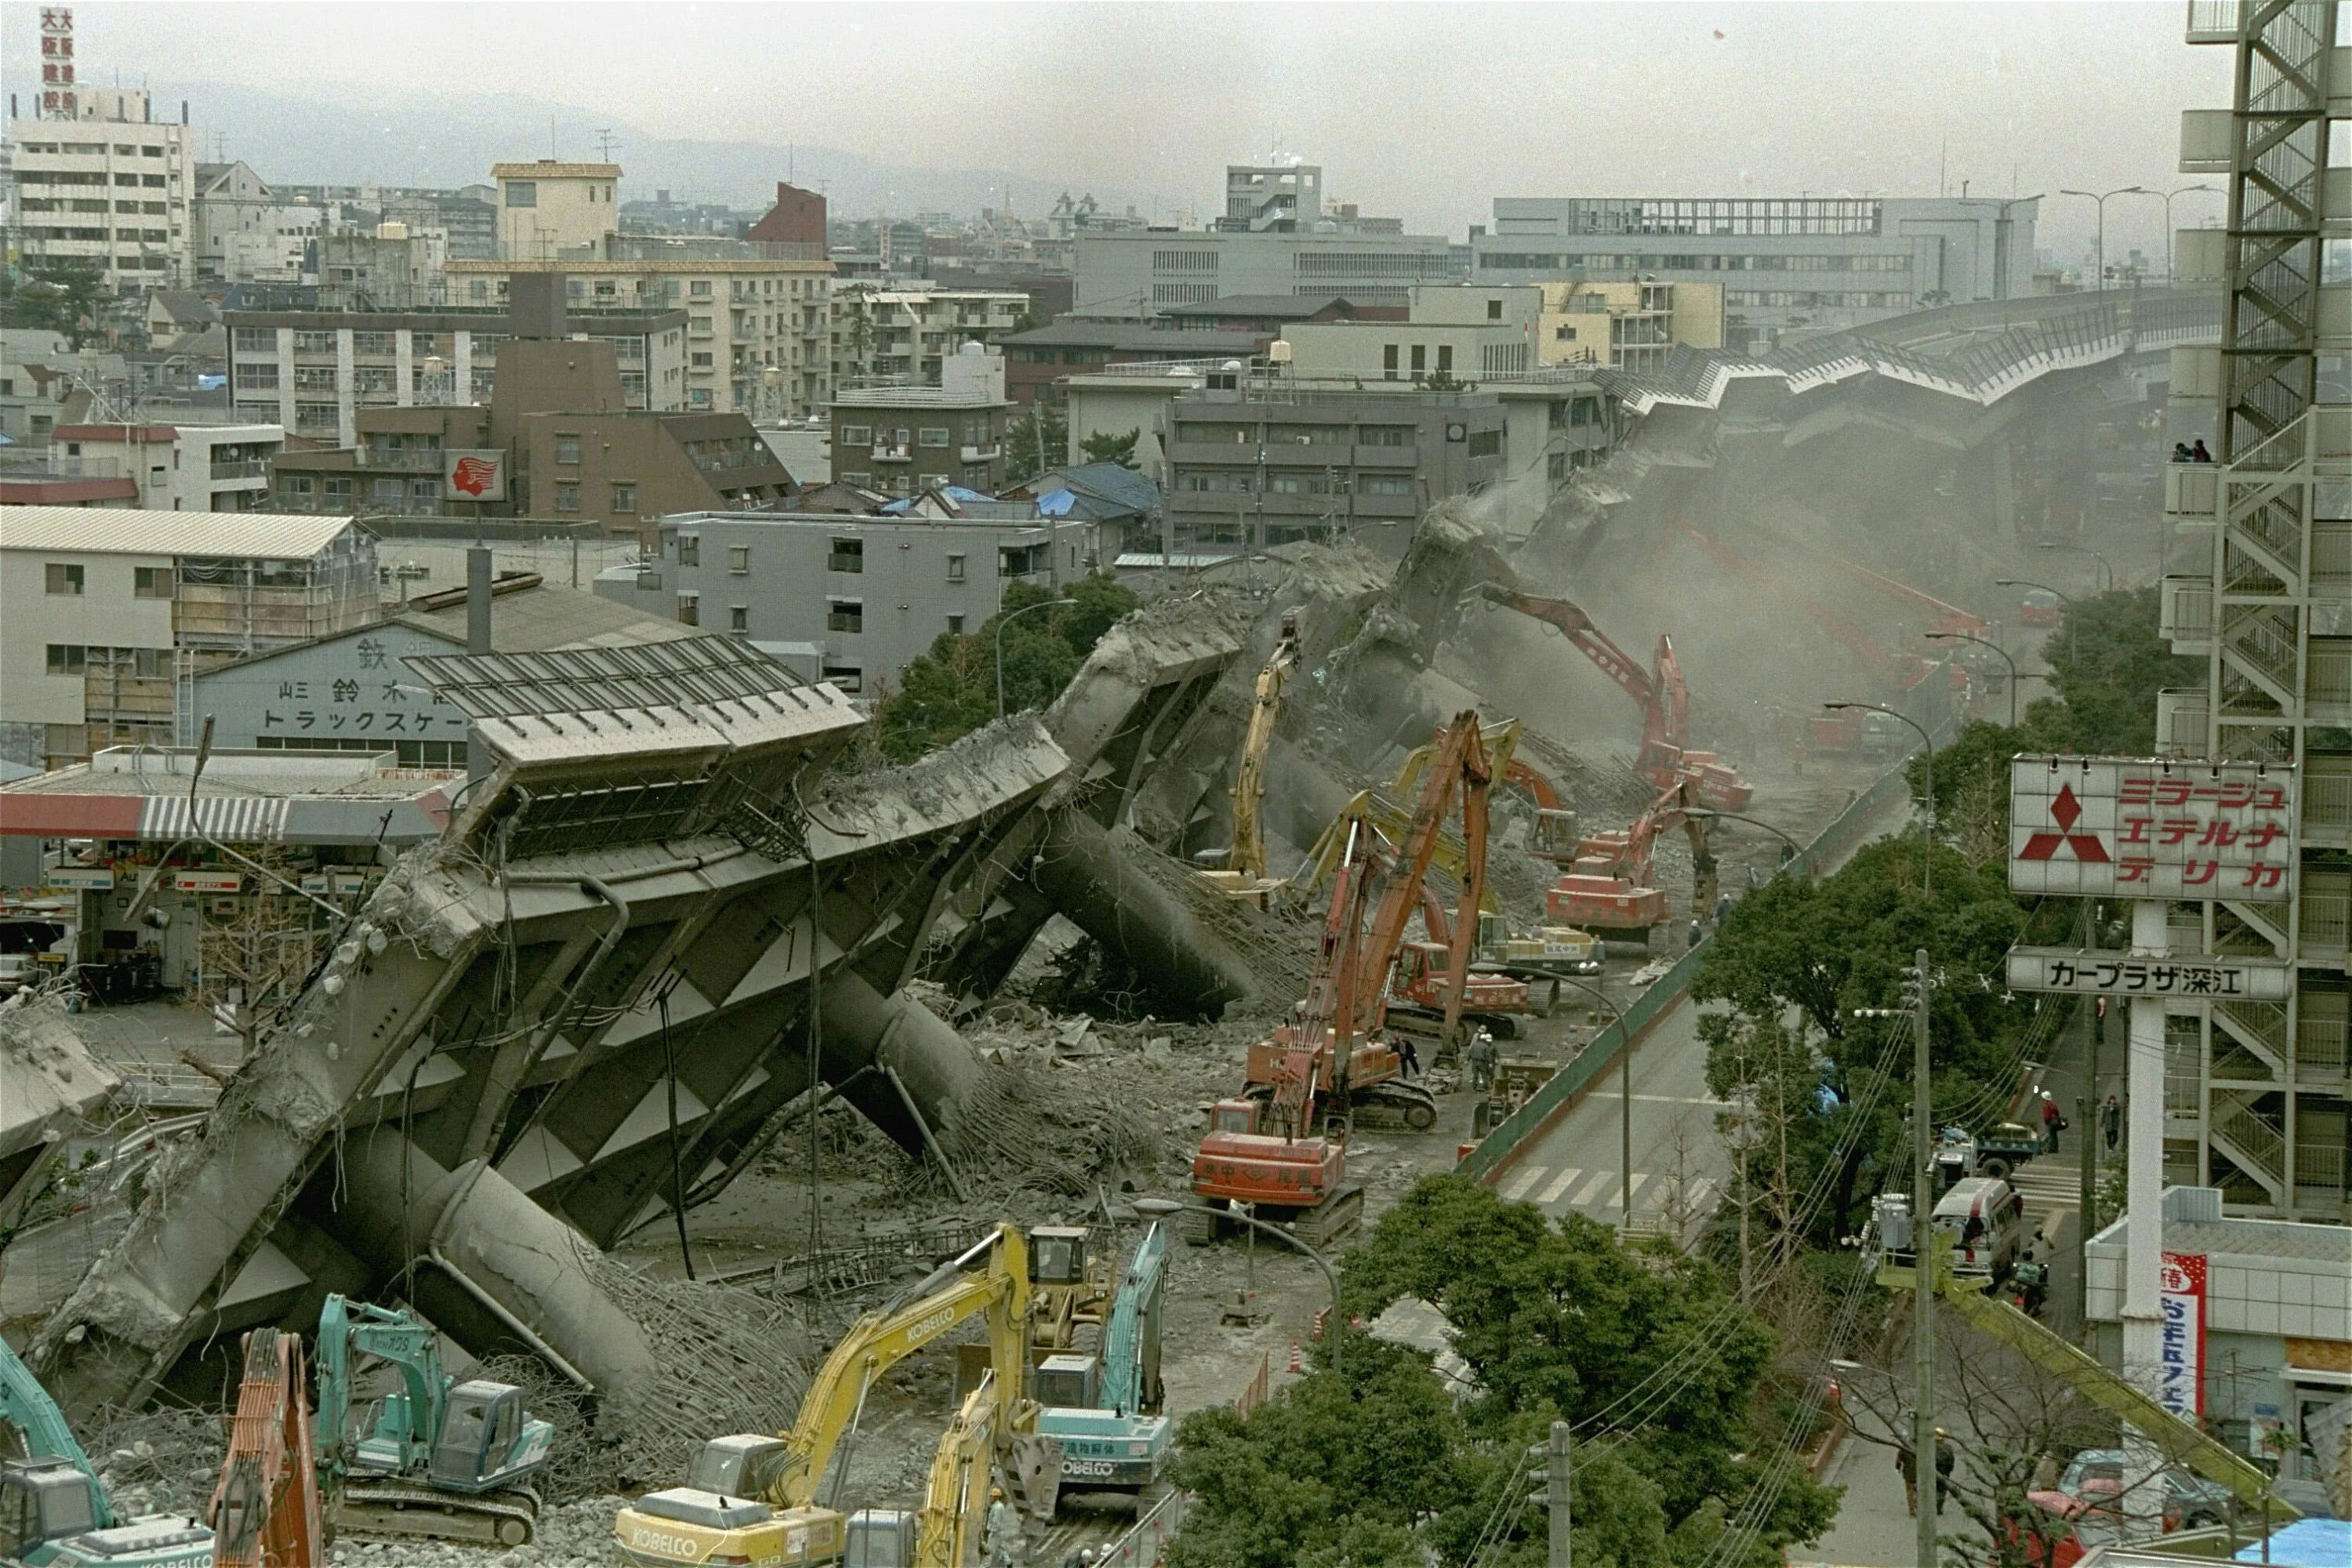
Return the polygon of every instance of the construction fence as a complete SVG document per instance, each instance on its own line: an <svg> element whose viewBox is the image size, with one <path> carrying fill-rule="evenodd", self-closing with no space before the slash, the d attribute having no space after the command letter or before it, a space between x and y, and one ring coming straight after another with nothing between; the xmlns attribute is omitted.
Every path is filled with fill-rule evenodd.
<svg viewBox="0 0 2352 1568"><path fill-rule="evenodd" d="M1597 1079L1686 993L1714 939L1711 931L1667 969L1573 1058L1559 1069L1519 1109L1495 1128L1456 1165L1456 1173L1491 1185L1523 1148L1573 1106ZM1860 794L1782 868L1800 877L1815 876L1861 842L1870 822L1895 799L1908 793L1907 758ZM1945 716L1933 726L1948 734L1955 720Z"/></svg>

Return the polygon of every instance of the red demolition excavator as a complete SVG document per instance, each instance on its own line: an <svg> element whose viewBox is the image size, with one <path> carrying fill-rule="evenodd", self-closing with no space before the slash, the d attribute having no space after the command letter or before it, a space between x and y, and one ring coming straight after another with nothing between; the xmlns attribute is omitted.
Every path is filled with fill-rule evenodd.
<svg viewBox="0 0 2352 1568"><path fill-rule="evenodd" d="M215 1568L313 1568L329 1561L316 1475L300 1337L265 1328L246 1334L244 1344L244 1376L230 1428L228 1448L211 1506Z"/></svg>
<svg viewBox="0 0 2352 1568"><path fill-rule="evenodd" d="M1603 632L1580 606L1563 598L1538 596L1489 582L1479 589L1488 602L1517 612L1556 628L1625 691L1643 710L1644 734L1636 767L1653 786L1666 790L1685 773L1697 779L1701 805L1715 810L1743 812L1753 799L1753 787L1717 753L1689 747L1689 691L1669 637L1661 635L1651 667L1646 670Z"/></svg>
<svg viewBox="0 0 2352 1568"><path fill-rule="evenodd" d="M1465 712L1445 731L1419 795L1411 826L1386 866L1370 821L1349 822L1314 973L1294 1020L1252 1048L1245 1093L1217 1103L1193 1163L1193 1191L1213 1206L1244 1205L1259 1217L1281 1220L1311 1247L1344 1235L1361 1221L1362 1187L1345 1181L1345 1140L1318 1123L1318 1110L1326 1100L1345 1118L1358 1104L1382 1103L1401 1109L1409 1126L1433 1125L1435 1103L1426 1089L1402 1079L1399 1053L1380 1036L1390 1006L1389 979L1453 799L1459 791L1463 809L1465 872L1443 974L1428 973L1427 995L1438 1005L1441 1033L1449 1037L1478 1005L1508 991L1524 1012L1528 991L1523 982L1470 972L1486 861L1486 807L1493 776L1475 712ZM1183 1235L1197 1245L1213 1239L1223 1224L1213 1214L1187 1211Z"/></svg>
<svg viewBox="0 0 2352 1568"><path fill-rule="evenodd" d="M1668 918L1668 897L1651 884L1655 841L1661 834L1680 826L1690 838L1694 876L1693 910L1706 910L1715 901L1716 865L1708 842L1707 818L1692 811L1706 805L1698 778L1685 774L1667 788L1630 828L1604 830L1585 837L1577 858L1546 898L1549 917L1620 941L1646 944L1654 929Z"/></svg>

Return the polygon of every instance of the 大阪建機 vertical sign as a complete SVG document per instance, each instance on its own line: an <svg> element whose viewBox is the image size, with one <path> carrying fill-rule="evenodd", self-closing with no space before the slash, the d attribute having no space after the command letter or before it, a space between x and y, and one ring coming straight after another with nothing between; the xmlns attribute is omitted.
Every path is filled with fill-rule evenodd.
<svg viewBox="0 0 2352 1568"><path fill-rule="evenodd" d="M2010 886L2018 892L2068 896L2273 902L2294 898L2297 858L2297 784L2292 770L2258 764L2155 759L2019 756L2011 763Z"/></svg>

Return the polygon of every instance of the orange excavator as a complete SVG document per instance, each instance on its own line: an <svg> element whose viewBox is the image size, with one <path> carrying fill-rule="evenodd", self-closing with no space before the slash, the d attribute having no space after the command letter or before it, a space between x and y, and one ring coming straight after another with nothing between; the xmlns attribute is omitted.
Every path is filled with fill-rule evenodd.
<svg viewBox="0 0 2352 1568"><path fill-rule="evenodd" d="M1424 1088L1403 1079L1401 1055L1381 1031L1391 1023L1452 1039L1465 1019L1508 1037L1517 1035L1516 1018L1532 1011L1527 983L1507 975L1473 970L1487 847L1487 806L1495 770L1474 711L1442 731L1420 780L1413 811L1392 853L1384 856L1374 824L1362 818L1344 822L1346 849L1339 863L1317 978L1297 1020L1250 1048L1245 1096L1259 1100L1278 1099L1297 1051L1321 1036L1335 1041L1316 1061L1317 1090L1349 1115L1367 1107L1393 1111L1416 1131L1434 1124L1436 1101ZM1454 920L1432 924L1427 941L1404 942L1408 921L1428 895L1425 882L1457 793L1463 823L1460 902ZM1370 899L1373 885L1380 892L1368 933L1348 910ZM1342 947L1348 952L1348 980L1343 987L1333 981Z"/></svg>
<svg viewBox="0 0 2352 1568"><path fill-rule="evenodd" d="M1610 937L1647 944L1653 930L1669 916L1666 893L1650 884L1655 842L1661 834L1680 826L1690 838L1694 870L1693 910L1705 910L1715 898L1715 860L1708 844L1707 818L1692 811L1706 805L1697 778L1685 774L1664 791L1630 828L1605 830L1586 837L1576 861L1546 897L1549 917Z"/></svg>
<svg viewBox="0 0 2352 1568"><path fill-rule="evenodd" d="M215 1530L215 1568L311 1568L329 1560L316 1475L300 1337L265 1328L246 1334L244 1342L244 1376L231 1426L227 1453L210 1508L209 1521Z"/></svg>
<svg viewBox="0 0 2352 1568"><path fill-rule="evenodd" d="M1364 916L1374 878L1369 822L1349 825L1349 844L1337 869L1333 899L1310 984L1297 1020L1251 1049L1251 1078L1265 1089L1215 1102L1192 1165L1192 1191L1208 1206L1186 1209L1178 1218L1179 1233L1191 1245L1207 1245L1227 1228L1221 1212L1236 1205L1258 1218L1284 1224L1310 1248L1343 1237L1360 1224L1365 1189L1347 1181L1345 1133L1324 1126L1318 1106L1325 1086L1335 1082L1340 1095L1349 1093L1349 1071L1357 1056L1352 1000L1362 981Z"/></svg>
<svg viewBox="0 0 2352 1568"><path fill-rule="evenodd" d="M1685 773L1696 776L1709 809L1743 812L1753 799L1753 787L1717 753L1689 747L1689 692L1669 637L1660 637L1651 667L1647 670L1596 626L1589 615L1570 600L1528 594L1490 582L1478 590L1486 600L1553 626L1623 689L1643 709L1644 733L1636 768L1654 787L1666 788Z"/></svg>

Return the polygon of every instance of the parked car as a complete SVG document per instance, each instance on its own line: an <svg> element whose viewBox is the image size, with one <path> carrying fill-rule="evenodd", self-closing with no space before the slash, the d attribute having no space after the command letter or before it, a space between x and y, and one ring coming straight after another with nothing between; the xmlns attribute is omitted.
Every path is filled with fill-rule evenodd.
<svg viewBox="0 0 2352 1568"><path fill-rule="evenodd" d="M1979 1176L1960 1180L1934 1205L1933 1223L1936 1232L1952 1237L1952 1269L1957 1276L1986 1278L1997 1282L2006 1278L2026 1242L2023 1199L2002 1179Z"/></svg>
<svg viewBox="0 0 2352 1568"><path fill-rule="evenodd" d="M2070 1462L2051 1491L2028 1494L2039 1505L2067 1518L2090 1510L2120 1512L2124 1454L2119 1448L2084 1449ZM2183 1467L2172 1466L2162 1471L2165 1489L2164 1516L2180 1528L2196 1528L2223 1521L2229 1516L2231 1496L2224 1487Z"/></svg>
<svg viewBox="0 0 2352 1568"><path fill-rule="evenodd" d="M0 952L0 996L12 994L38 977L37 956L28 952Z"/></svg>

